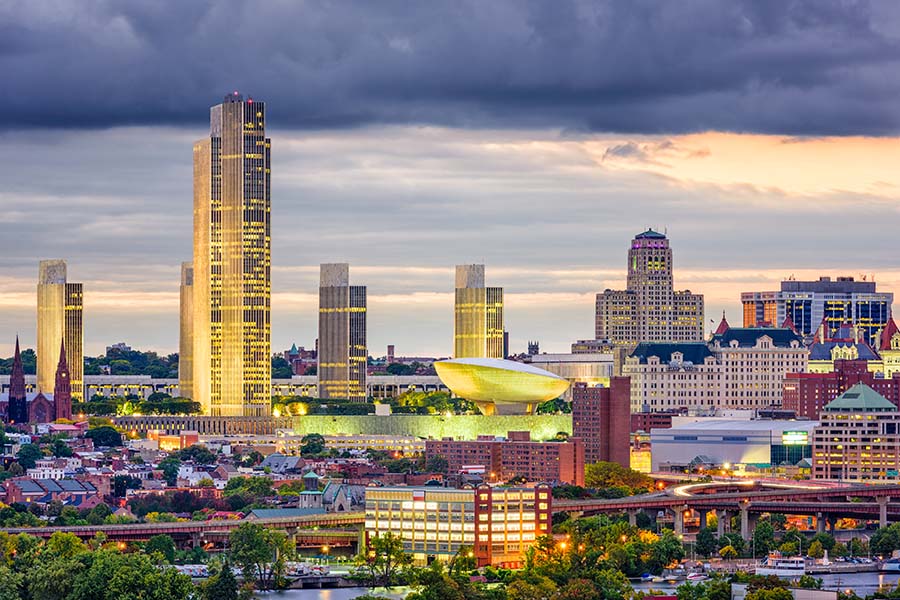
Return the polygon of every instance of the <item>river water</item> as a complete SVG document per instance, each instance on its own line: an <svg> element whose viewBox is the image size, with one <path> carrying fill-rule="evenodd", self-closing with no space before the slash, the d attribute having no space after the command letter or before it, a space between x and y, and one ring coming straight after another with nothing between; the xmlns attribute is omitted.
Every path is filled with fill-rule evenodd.
<svg viewBox="0 0 900 600"><path fill-rule="evenodd" d="M855 573L835 575L823 575L819 576L823 581L823 588L834 590L854 590L861 598L871 594L882 586L896 586L900 577L900 573ZM260 597L288 600L350 600L369 592L369 588L352 588L291 590L267 594ZM648 590L652 589L667 592L674 591L676 586L664 583L636 583L632 585L636 589ZM395 588L391 590L378 589L374 592L380 596L385 596L401 600L409 590L402 588Z"/></svg>

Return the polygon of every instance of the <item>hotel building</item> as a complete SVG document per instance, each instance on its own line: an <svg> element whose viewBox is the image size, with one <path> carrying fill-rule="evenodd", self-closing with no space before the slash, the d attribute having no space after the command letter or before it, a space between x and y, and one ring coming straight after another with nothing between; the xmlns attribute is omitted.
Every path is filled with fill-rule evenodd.
<svg viewBox="0 0 900 600"><path fill-rule="evenodd" d="M626 360L624 371L631 379L631 411L635 413L677 410L682 408L695 409L761 409L781 404L784 378L789 373L806 372L807 352L800 337L793 330L781 328L729 328L724 320L709 343L655 344L642 342Z"/></svg>
<svg viewBox="0 0 900 600"><path fill-rule="evenodd" d="M67 263L63 260L47 260L39 262L39 277L37 291L37 390L49 393L54 390L61 342L64 346L69 369L72 399L76 402L82 401L84 391L83 376L83 289L82 283L71 283L67 281Z"/></svg>
<svg viewBox="0 0 900 600"><path fill-rule="evenodd" d="M839 277L833 280L829 277L821 277L816 281L798 281L791 279L781 282L781 291L762 291L741 293L744 327L752 327L762 323L773 325L783 323L789 318L800 335L812 337L823 321L829 329L829 333L845 323L852 323L861 329L863 339L872 347L877 347L879 333L886 327L891 317L892 292L876 292L876 283L872 281L855 281L853 277Z"/></svg>
<svg viewBox="0 0 900 600"><path fill-rule="evenodd" d="M402 539L405 552L412 554L415 565L426 565L434 559L448 561L464 546L472 547L478 566L492 565L513 568L523 566L525 552L539 536L551 534L551 488L541 484L532 488L498 488L482 485L472 489L453 489L437 487L371 487L366 490L365 532L368 540L389 533Z"/></svg>
<svg viewBox="0 0 900 600"><path fill-rule="evenodd" d="M864 384L856 384L825 406L820 416L820 425L815 429L813 437L812 478L853 482L890 481L900 481L900 413L895 405Z"/></svg>
<svg viewBox="0 0 900 600"><path fill-rule="evenodd" d="M345 263L321 264L320 269L318 363L318 394L320 398L339 398L362 402L366 400L367 349L366 338L366 286L349 286L349 265Z"/></svg>
<svg viewBox="0 0 900 600"><path fill-rule="evenodd" d="M456 265L454 323L454 358L505 358L504 350L503 289L499 287L485 287L485 268L483 264Z"/></svg>
<svg viewBox="0 0 900 600"><path fill-rule="evenodd" d="M703 327L704 305L703 296L686 291L674 291L673 286L673 257L667 236L649 229L633 238L628 254L626 290L607 290L596 295L595 336L596 340L608 340L617 346L632 349L640 342L698 342L703 340Z"/></svg>
<svg viewBox="0 0 900 600"><path fill-rule="evenodd" d="M210 110L210 135L194 145L193 367L192 388L193 399L201 404L205 414L213 416L268 416L270 412L271 349L270 344L271 247L270 228L270 140L265 137L265 103L241 97L236 91Z"/></svg>

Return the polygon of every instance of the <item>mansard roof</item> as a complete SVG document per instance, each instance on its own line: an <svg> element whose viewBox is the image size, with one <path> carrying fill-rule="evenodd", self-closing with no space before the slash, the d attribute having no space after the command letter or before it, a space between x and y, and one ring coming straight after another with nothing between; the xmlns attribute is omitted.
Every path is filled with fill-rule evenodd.
<svg viewBox="0 0 900 600"><path fill-rule="evenodd" d="M757 340L765 336L771 338L775 347L790 347L792 342L797 342L798 346L802 346L802 339L797 333L790 329L770 327L751 327L743 328L728 328L723 334L715 334L712 341L717 342L723 347L729 347L732 341L737 341L740 347L753 347L757 345Z"/></svg>
<svg viewBox="0 0 900 600"><path fill-rule="evenodd" d="M641 342L635 349L629 357L638 358L641 364L646 364L648 358L654 356L658 358L661 363L668 363L672 361L672 355L676 353L681 353L683 362L690 362L694 364L703 364L706 358L713 356L712 352L706 343L699 342L695 343L661 343Z"/></svg>

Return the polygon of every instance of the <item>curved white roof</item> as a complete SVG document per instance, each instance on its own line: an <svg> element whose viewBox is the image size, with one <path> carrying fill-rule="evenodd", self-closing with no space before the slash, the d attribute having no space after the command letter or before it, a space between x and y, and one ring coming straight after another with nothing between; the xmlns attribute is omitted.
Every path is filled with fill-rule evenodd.
<svg viewBox="0 0 900 600"><path fill-rule="evenodd" d="M509 371L526 373L563 380L563 378L553 373L529 364L502 359L492 358L456 358L439 361L435 363L464 364Z"/></svg>

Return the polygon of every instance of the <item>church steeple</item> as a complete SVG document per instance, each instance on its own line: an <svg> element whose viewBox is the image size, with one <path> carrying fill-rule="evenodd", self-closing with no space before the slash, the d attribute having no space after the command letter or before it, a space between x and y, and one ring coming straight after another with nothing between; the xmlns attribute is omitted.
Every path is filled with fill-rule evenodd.
<svg viewBox="0 0 900 600"><path fill-rule="evenodd" d="M17 335L16 341L14 358L10 376L9 398L8 409L8 416L11 423L28 423L28 415L24 371L22 364L18 337Z"/></svg>
<svg viewBox="0 0 900 600"><path fill-rule="evenodd" d="M67 362L64 339L61 343L59 360L56 372L54 391L55 419L71 419L72 413L71 388L70 374Z"/></svg>

